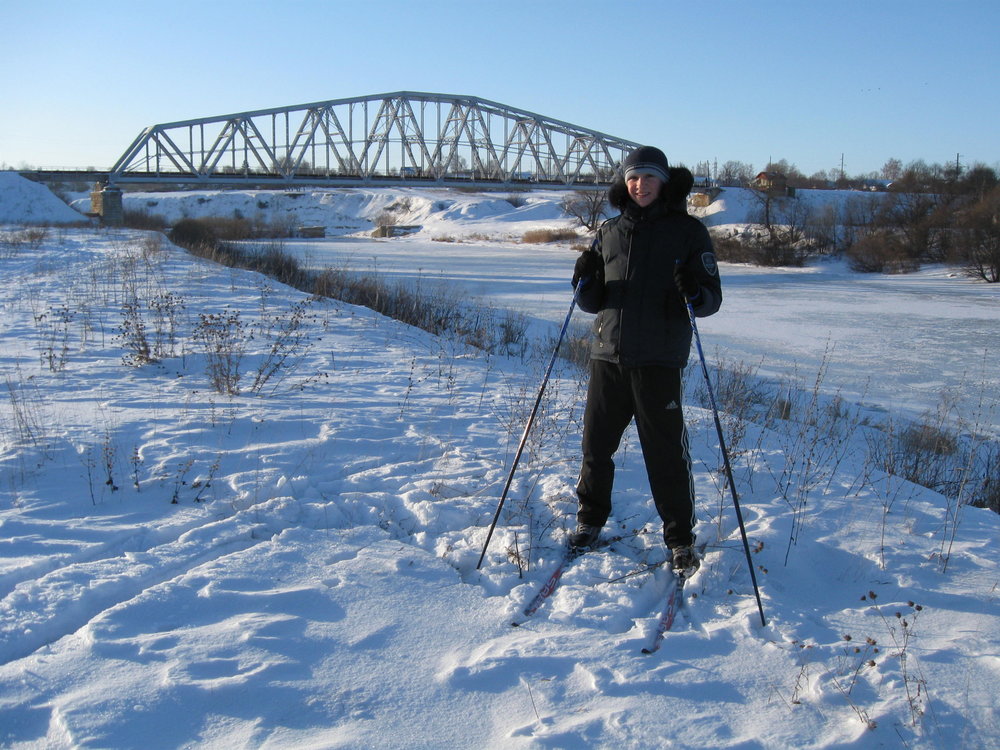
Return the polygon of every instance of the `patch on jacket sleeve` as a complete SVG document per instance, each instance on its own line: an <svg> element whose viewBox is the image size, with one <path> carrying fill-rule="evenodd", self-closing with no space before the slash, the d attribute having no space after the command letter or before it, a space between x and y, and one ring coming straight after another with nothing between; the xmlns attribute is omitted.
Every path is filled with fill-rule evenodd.
<svg viewBox="0 0 1000 750"><path fill-rule="evenodd" d="M706 272L711 276L718 276L718 267L715 255L711 252L706 252L702 254L701 259Z"/></svg>

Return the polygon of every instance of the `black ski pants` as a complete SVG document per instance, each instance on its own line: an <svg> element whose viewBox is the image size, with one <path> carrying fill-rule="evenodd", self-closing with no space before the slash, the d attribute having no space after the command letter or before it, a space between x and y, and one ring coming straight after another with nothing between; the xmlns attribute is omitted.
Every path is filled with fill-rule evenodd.
<svg viewBox="0 0 1000 750"><path fill-rule="evenodd" d="M585 412L582 446L583 460L577 491L579 501L578 522L600 527L605 524L612 510L611 500L615 467L613 456L618 449L625 430L634 417L654 504L663 522L664 542L671 548L694 543L694 492L689 445L682 409L682 369L657 366L627 367L599 360L592 360Z"/></svg>

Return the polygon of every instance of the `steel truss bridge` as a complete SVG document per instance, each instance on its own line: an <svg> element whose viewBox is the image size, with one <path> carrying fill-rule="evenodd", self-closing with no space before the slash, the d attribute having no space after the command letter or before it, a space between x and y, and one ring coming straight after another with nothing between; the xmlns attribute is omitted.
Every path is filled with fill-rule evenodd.
<svg viewBox="0 0 1000 750"><path fill-rule="evenodd" d="M476 97L404 91L153 125L143 130L107 174L106 183L182 184L197 188L208 185L389 185L412 184L477 187L524 186L583 189L605 186L612 181L624 156L639 144L523 110Z"/></svg>

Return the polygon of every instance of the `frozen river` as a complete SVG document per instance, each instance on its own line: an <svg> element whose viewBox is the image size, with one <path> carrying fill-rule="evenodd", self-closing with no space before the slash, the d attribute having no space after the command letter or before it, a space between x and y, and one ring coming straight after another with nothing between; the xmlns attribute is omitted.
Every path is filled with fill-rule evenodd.
<svg viewBox="0 0 1000 750"><path fill-rule="evenodd" d="M965 418L996 429L996 405L1000 391L1000 359L996 338L1000 325L1000 286L972 281L939 266L909 275L854 274L837 262L801 269L774 269L722 263L724 302L719 314L698 322L707 358L750 365L761 375L810 387L825 364L824 392L840 392L845 398L913 416L938 408L943 396L956 400ZM286 249L304 259L312 267L332 267L379 273L384 279L428 287L440 282L493 305L521 311L540 322L562 323L571 300L570 278L576 252L563 246L504 243L437 242L412 238L377 240L349 239L287 241ZM576 311L573 325L586 325L591 316ZM981 397L992 414L984 414L979 405Z"/></svg>

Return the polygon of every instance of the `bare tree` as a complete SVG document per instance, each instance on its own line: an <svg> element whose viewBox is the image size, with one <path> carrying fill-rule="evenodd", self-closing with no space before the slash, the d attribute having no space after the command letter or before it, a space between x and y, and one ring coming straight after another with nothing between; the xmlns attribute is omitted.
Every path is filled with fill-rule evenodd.
<svg viewBox="0 0 1000 750"><path fill-rule="evenodd" d="M595 190L593 191L577 191L565 197L560 205L564 213L578 220L581 225L589 232L595 232L606 216L606 192Z"/></svg>
<svg viewBox="0 0 1000 750"><path fill-rule="evenodd" d="M935 247L935 229L943 221L935 211L941 204L941 195L921 192L894 193L888 194L887 201L883 204L880 218L885 225L902 236L904 247L908 256L919 264L919 260L940 261L944 258L934 257Z"/></svg>
<svg viewBox="0 0 1000 750"><path fill-rule="evenodd" d="M752 243L757 263L769 266L802 266L817 241L808 234L807 229L813 222L813 216L807 204L792 197L778 196L773 191L755 190L751 193L757 199L758 206L751 216L753 222L762 225L766 234Z"/></svg>
<svg viewBox="0 0 1000 750"><path fill-rule="evenodd" d="M809 187L809 182L805 175L799 170L797 166L789 162L785 159L781 159L776 162L771 162L766 166L764 171L782 174L786 179L786 183L789 187L800 188Z"/></svg>
<svg viewBox="0 0 1000 750"><path fill-rule="evenodd" d="M898 159L894 158L889 158L881 168L881 179L890 181L895 180L902 176L903 170L902 162Z"/></svg>
<svg viewBox="0 0 1000 750"><path fill-rule="evenodd" d="M957 252L963 258L969 275L993 283L1000 283L1000 187L994 187L983 199L957 217L955 231Z"/></svg>
<svg viewBox="0 0 1000 750"><path fill-rule="evenodd" d="M976 163L962 175L959 187L960 192L970 196L979 201L983 200L1000 182L994 169L985 165Z"/></svg>
<svg viewBox="0 0 1000 750"><path fill-rule="evenodd" d="M717 178L719 185L726 187L743 187L749 184L754 176L752 165L743 162L730 160L726 162L720 167Z"/></svg>

